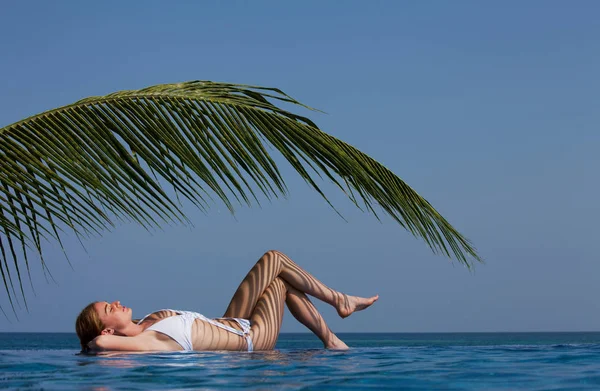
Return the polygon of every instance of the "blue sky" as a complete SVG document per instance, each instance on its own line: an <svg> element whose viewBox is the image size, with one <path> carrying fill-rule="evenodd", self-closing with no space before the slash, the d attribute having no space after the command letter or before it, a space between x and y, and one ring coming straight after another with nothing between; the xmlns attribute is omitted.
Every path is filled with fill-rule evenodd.
<svg viewBox="0 0 600 391"><path fill-rule="evenodd" d="M291 195L254 208L240 207L233 218L221 204L215 204L206 216L185 203L184 208L195 227L168 225L150 233L132 224L118 224L115 230L85 242L86 254L71 235L66 239L72 270L55 244L46 245L46 259L57 283L46 283L38 263L33 266L34 296L27 284L30 312L18 311L20 321L0 319L0 331L73 331L76 314L91 300L120 300L140 317L153 310L167 307L200 311L209 316L220 316L241 279L266 249L281 249L328 285L352 294L382 296L373 308L341 321L330 306L318 304L334 332L514 331L571 331L600 329L598 234L600 184L598 180L600 61L600 5L594 1L416 2L321 2L157 2L22 2L4 3L0 15L0 126L85 97L158 84L200 79L279 87L305 104L324 110L327 114L299 112L310 116L322 129L361 149L391 169L434 205L457 228L473 242L487 262L471 271L432 252L391 220L361 213L331 186L324 184L329 196L348 221L343 220L289 168L282 169ZM282 331L305 331L288 313ZM0 295L0 304L8 308L6 298Z"/></svg>

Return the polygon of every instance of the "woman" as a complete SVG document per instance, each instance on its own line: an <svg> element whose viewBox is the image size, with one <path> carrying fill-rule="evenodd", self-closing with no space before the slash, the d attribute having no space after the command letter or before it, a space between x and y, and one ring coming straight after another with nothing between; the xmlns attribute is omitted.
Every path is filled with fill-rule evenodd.
<svg viewBox="0 0 600 391"><path fill-rule="evenodd" d="M284 302L294 317L319 337L327 349L348 349L347 345L330 330L321 315L305 294L311 295L335 307L339 315L344 318L357 311L367 308L377 300L378 296L367 298L347 295L329 288L301 268L281 252L272 250L264 254L246 276L235 293L223 317L212 320L194 312L171 310L161 310L148 315L138 322L133 322L131 309L123 306L118 302L95 302L90 304L81 312L76 321L76 329L83 351L95 350L150 351L213 350L273 350L278 337L283 315Z"/></svg>

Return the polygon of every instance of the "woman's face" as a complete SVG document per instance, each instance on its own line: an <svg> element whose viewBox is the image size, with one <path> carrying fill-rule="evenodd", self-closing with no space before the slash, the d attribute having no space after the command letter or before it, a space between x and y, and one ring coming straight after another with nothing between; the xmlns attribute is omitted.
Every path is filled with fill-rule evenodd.
<svg viewBox="0 0 600 391"><path fill-rule="evenodd" d="M102 334L118 332L132 322L132 310L129 308L121 305L119 301L116 301L111 303L105 302L98 302L93 305L102 323L104 324L105 329Z"/></svg>

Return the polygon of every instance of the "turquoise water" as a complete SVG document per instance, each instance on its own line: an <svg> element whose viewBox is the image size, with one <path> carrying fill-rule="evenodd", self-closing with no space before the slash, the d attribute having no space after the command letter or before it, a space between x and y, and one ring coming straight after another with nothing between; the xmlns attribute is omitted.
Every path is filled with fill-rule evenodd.
<svg viewBox="0 0 600 391"><path fill-rule="evenodd" d="M138 390L159 389L180 390L203 389L285 389L336 390L350 389L467 390L600 390L600 332L588 333L491 333L339 334L352 349L344 352L324 351L317 339L309 334L282 334L274 352L206 352L145 354L109 354L97 356L78 355L76 335L68 333L0 333L0 389L99 390Z"/></svg>

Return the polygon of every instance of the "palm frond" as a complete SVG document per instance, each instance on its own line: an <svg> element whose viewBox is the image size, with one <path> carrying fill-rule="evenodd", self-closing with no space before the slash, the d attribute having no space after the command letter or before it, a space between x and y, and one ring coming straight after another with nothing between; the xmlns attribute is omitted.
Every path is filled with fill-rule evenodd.
<svg viewBox="0 0 600 391"><path fill-rule="evenodd" d="M232 197L242 204L251 204L261 194L268 198L287 193L287 188L277 166L265 147L269 144L281 153L303 179L328 201L315 178L325 176L341 189L358 206L376 213L376 204L413 235L423 238L433 251L454 257L467 266L480 259L471 244L442 217L430 204L387 168L350 145L323 132L310 120L275 106L272 102L285 102L306 107L278 89L199 81L183 83L159 85L133 91L122 91L99 97L92 97L33 116L0 129L0 275L12 308L18 286L23 300L22 265L17 253L22 253L29 275L28 250L42 254L41 239L60 241L60 226L69 227L78 237L98 234L114 225L111 218L128 219L147 227L174 220L188 222L177 202L164 191L157 180L159 176L172 185L178 197L183 196L205 211L214 194L233 212Z"/></svg>

